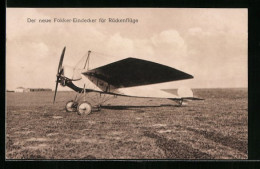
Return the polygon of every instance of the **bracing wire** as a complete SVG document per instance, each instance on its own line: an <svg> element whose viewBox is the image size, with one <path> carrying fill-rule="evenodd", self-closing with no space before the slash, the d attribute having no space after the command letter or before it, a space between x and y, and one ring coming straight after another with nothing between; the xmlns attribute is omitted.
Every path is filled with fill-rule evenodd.
<svg viewBox="0 0 260 169"><path fill-rule="evenodd" d="M94 91L92 96L86 95L88 99L89 98L92 101L99 104L102 104L111 99L114 98L107 94L102 94ZM114 60L112 59L118 59L118 57L114 55L110 55L99 52L93 51L91 51L91 57L92 57L101 61L104 62L104 61L111 62ZM75 69L85 69L87 65L87 70L91 69L90 68L90 51L89 51L85 54L84 54L77 64L76 63ZM84 90L83 92L81 92L79 97L78 98L78 99L82 99ZM87 89L90 85L91 84L89 84L84 84ZM94 89L98 90L99 89L97 86L93 86L94 88ZM90 93L92 93L91 91Z"/></svg>

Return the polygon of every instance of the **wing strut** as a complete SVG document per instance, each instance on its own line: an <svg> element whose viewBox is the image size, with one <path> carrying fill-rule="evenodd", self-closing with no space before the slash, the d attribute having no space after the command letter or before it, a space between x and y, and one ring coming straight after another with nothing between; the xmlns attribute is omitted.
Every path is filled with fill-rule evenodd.
<svg viewBox="0 0 260 169"><path fill-rule="evenodd" d="M86 65L88 65L87 70L89 70L89 65L90 55L91 51L88 51L88 56L85 63L84 68L85 70Z"/></svg>

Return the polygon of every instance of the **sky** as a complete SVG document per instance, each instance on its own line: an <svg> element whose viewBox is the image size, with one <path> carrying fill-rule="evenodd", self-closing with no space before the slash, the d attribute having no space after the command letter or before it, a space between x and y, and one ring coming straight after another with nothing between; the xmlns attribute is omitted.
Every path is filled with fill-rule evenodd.
<svg viewBox="0 0 260 169"><path fill-rule="evenodd" d="M7 8L6 14L6 89L11 90L21 86L27 88L55 88L55 83L58 64L63 47L66 46L66 51L63 64L73 66L77 64L82 64L82 60L89 50L92 50L90 61L90 68L94 68L112 62L129 57L134 57L160 63L180 70L195 76L191 79L178 81L154 85L154 87L164 89L185 86L193 88L221 88L248 87L248 13L247 9L223 9L191 8L187 9L183 8L83 8L50 8ZM96 23L70 22L53 22L54 18L61 19L96 19ZM120 19L131 18L139 21L135 23L126 22L122 23L108 22L108 18L118 18ZM39 19L50 19L52 23L40 23ZM28 18L35 19L35 23L29 22ZM99 18L106 19L106 22L99 22ZM65 89L59 86L59 90Z"/></svg>

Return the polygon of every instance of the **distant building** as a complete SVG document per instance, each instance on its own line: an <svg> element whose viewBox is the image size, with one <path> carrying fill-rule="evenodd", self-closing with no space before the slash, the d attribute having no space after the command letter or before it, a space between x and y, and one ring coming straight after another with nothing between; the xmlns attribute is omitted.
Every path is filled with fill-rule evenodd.
<svg viewBox="0 0 260 169"><path fill-rule="evenodd" d="M15 89L14 92L32 92L47 91L52 91L52 89L46 88L27 88L19 87Z"/></svg>
<svg viewBox="0 0 260 169"><path fill-rule="evenodd" d="M46 91L52 91L52 89L46 88L29 88L29 92L33 92Z"/></svg>
<svg viewBox="0 0 260 169"><path fill-rule="evenodd" d="M25 88L21 87L19 87L15 89L14 92L25 92Z"/></svg>

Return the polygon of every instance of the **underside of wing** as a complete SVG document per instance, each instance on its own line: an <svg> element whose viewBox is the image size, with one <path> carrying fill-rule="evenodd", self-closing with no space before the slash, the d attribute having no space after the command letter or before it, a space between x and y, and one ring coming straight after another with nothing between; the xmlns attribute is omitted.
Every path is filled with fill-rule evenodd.
<svg viewBox="0 0 260 169"><path fill-rule="evenodd" d="M159 89L156 89L152 87L148 86L137 86L139 87L122 88L117 90L119 91L116 91L122 95L133 97L150 98L169 98L180 99L180 97L171 93L166 92Z"/></svg>
<svg viewBox="0 0 260 169"><path fill-rule="evenodd" d="M144 60L133 58L127 58L98 68L82 73L87 76L92 76L99 79L104 81L113 86L117 88L130 87L136 86L153 84L166 82L193 78L193 76L176 69L167 66L152 62Z"/></svg>

